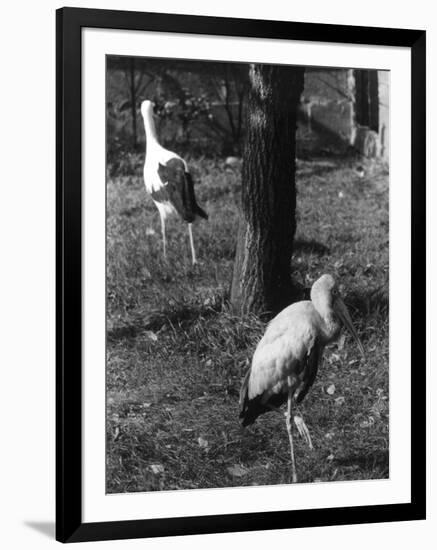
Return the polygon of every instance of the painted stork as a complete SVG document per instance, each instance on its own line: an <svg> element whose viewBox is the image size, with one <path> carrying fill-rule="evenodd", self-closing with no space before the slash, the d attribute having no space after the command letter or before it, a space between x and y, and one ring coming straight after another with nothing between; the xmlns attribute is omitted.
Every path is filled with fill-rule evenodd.
<svg viewBox="0 0 437 550"><path fill-rule="evenodd" d="M166 259L166 236L165 227L167 216L177 213L188 225L188 231L193 265L197 263L192 232L192 224L197 217L208 219L208 214L197 204L194 192L193 181L185 161L175 153L164 148L158 143L155 124L153 118L153 111L154 105L151 101L147 100L141 103L141 112L143 117L146 136L146 154L143 174L146 190L151 196L160 214L163 244L163 254Z"/></svg>
<svg viewBox="0 0 437 550"><path fill-rule="evenodd" d="M287 307L270 322L254 353L251 367L244 378L240 394L240 417L243 427L252 424L258 416L276 409L287 401L286 424L290 445L292 476L292 483L297 482L291 425L292 405L301 403L315 380L319 363L325 346L333 341L339 336L342 325L348 328L358 345L360 351L364 358L364 350L345 305L341 298L334 279L331 275L323 274L313 285L311 291L311 300L300 301ZM309 432L301 416L295 416L294 420L300 434L304 437L312 449L312 445Z"/></svg>

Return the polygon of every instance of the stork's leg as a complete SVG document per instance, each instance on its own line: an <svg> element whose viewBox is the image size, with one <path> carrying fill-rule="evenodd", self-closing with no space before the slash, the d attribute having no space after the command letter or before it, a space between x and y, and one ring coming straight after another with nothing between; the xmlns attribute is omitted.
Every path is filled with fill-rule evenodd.
<svg viewBox="0 0 437 550"><path fill-rule="evenodd" d="M314 448L312 442L310 434L308 429L300 413L297 415L295 415L293 419L296 426L301 437L303 437L311 450Z"/></svg>
<svg viewBox="0 0 437 550"><path fill-rule="evenodd" d="M165 223L165 219L164 215L160 212L161 224L162 233L163 245L163 251L164 261L166 258L166 242Z"/></svg>
<svg viewBox="0 0 437 550"><path fill-rule="evenodd" d="M288 384L289 388L288 393L287 407L287 411L285 415L286 417L286 423L289 440L290 446L291 461L292 473L292 482L297 483L296 467L295 462L293 440L292 435L291 412L291 402L293 398L293 394L292 389L291 380L292 379L288 378Z"/></svg>
<svg viewBox="0 0 437 550"><path fill-rule="evenodd" d="M194 266L197 262L196 257L194 246L194 244L192 230L192 224L190 223L188 223L188 228L190 244L192 257L192 263Z"/></svg>

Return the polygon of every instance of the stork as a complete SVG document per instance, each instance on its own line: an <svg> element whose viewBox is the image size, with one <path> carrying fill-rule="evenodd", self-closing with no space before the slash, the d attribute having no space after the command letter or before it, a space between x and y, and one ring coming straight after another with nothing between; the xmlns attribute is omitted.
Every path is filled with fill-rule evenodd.
<svg viewBox="0 0 437 550"><path fill-rule="evenodd" d="M287 401L287 410L285 415L290 447L292 482L297 482L291 423L292 405L301 403L315 380L319 363L326 345L334 341L339 335L343 324L348 329L356 341L364 358L364 349L352 322L346 306L341 298L334 277L325 273L313 285L311 291L311 300L300 301L289 306L279 313L269 324L254 353L251 366L244 378L240 394L240 417L243 427L253 423L257 417L269 411L276 410ZM294 420L300 434L304 437L311 449L312 444L309 432L301 416L295 416Z"/></svg>
<svg viewBox="0 0 437 550"><path fill-rule="evenodd" d="M153 118L153 109L154 105L151 101L147 100L141 103L141 112L143 117L146 136L146 154L143 174L146 190L151 196L159 212L161 223L164 259L166 256L166 218L173 214L178 214L188 225L188 231L193 265L197 263L192 231L192 224L197 217L208 219L208 215L197 203L195 198L193 182L186 163L180 156L164 148L158 143L156 129Z"/></svg>

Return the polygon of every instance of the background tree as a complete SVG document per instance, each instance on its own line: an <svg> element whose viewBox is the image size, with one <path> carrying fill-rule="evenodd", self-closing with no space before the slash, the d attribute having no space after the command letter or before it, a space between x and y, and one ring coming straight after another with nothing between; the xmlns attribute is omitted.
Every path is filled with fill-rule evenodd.
<svg viewBox="0 0 437 550"><path fill-rule="evenodd" d="M214 97L225 113L225 117L215 116L211 109L208 119L208 125L213 132L218 136L222 143L221 152L224 155L235 154L241 154L241 145L244 132L244 128L245 108L249 85L248 72L248 66L245 64L239 64L217 63L212 66L208 73L206 81L211 98Z"/></svg>
<svg viewBox="0 0 437 550"><path fill-rule="evenodd" d="M158 132L162 143L169 147L180 146L200 154L219 155L241 155L241 144L244 131L245 108L248 88L248 64L219 63L120 56L108 56L107 67L108 156L112 158L137 150L144 145L144 137L139 109L142 99L153 99L156 103L158 118Z"/></svg>
<svg viewBox="0 0 437 550"><path fill-rule="evenodd" d="M111 95L111 79L113 71L118 71L123 75L126 86L126 92L124 96L118 100L112 97L110 102L116 116L120 117L120 115L126 111L130 111L131 125L131 146L133 150L137 150L138 144L137 115L136 108L140 98L146 91L154 79L153 74L144 67L144 61L140 58L121 56L108 56L107 88L109 92L108 95Z"/></svg>
<svg viewBox="0 0 437 550"><path fill-rule="evenodd" d="M230 300L237 312L275 313L291 302L294 293L290 275L294 236L296 227L295 216L296 199L295 178L296 126L297 110L304 83L304 68L254 64L250 69L250 85L245 150L243 157L242 192L242 217L240 223Z"/></svg>

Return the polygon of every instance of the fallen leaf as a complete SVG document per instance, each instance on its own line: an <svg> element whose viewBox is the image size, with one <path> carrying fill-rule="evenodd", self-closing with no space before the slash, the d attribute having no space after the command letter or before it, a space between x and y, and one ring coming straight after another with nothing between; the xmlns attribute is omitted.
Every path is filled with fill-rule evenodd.
<svg viewBox="0 0 437 550"><path fill-rule="evenodd" d="M149 466L154 475L156 475L160 474L164 472L164 466L160 464L153 464Z"/></svg>
<svg viewBox="0 0 437 550"><path fill-rule="evenodd" d="M201 437L198 438L198 443L201 448L206 449L209 447L209 442L205 439Z"/></svg>
<svg viewBox="0 0 437 550"><path fill-rule="evenodd" d="M345 398L342 396L338 397L335 400L336 405L340 406L344 404L345 402Z"/></svg>
<svg viewBox="0 0 437 550"><path fill-rule="evenodd" d="M328 461L332 461L334 458L334 454L330 454L326 459Z"/></svg>
<svg viewBox="0 0 437 550"><path fill-rule="evenodd" d="M346 338L346 335L343 333L338 340L337 345L339 351L343 350Z"/></svg>
<svg viewBox="0 0 437 550"><path fill-rule="evenodd" d="M145 332L145 336L151 340L155 342L158 341L158 337L157 336L153 331L148 330L146 331Z"/></svg>
<svg viewBox="0 0 437 550"><path fill-rule="evenodd" d="M363 428L367 428L372 426L375 424L375 420L373 416L369 416L368 419L360 423L360 427Z"/></svg>
<svg viewBox="0 0 437 550"><path fill-rule="evenodd" d="M242 477L248 474L248 470L240 465L235 465L227 468L228 473L234 477Z"/></svg>

